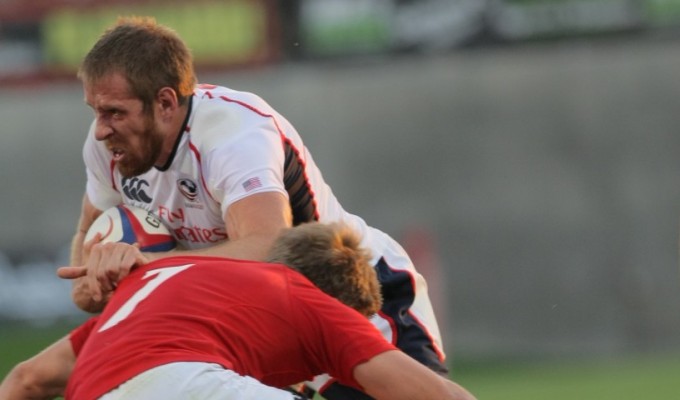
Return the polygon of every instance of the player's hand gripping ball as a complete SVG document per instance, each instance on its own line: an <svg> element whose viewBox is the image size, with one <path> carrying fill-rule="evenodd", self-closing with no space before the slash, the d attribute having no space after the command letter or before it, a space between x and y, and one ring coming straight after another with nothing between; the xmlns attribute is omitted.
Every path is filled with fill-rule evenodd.
<svg viewBox="0 0 680 400"><path fill-rule="evenodd" d="M122 242L131 244L138 243L142 252L156 252L172 250L176 245L174 238L168 229L159 218L152 213L140 208L122 204L115 207L110 208L101 214L93 223L86 234L85 242L92 240L98 232L102 235L100 243L115 242Z"/></svg>

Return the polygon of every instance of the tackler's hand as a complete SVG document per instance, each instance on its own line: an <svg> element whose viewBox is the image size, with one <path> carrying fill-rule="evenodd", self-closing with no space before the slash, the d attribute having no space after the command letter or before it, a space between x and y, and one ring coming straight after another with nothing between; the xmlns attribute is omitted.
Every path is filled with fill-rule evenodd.
<svg viewBox="0 0 680 400"><path fill-rule="evenodd" d="M119 242L115 243L102 243L93 246L86 264L87 274L87 280L92 296L95 301L99 301L106 295L110 294L115 288L120 280L127 276L132 268L136 266L145 264L149 261L140 250L138 244L131 245L126 243Z"/></svg>
<svg viewBox="0 0 680 400"><path fill-rule="evenodd" d="M113 292L119 281L128 275L131 269L135 266L146 264L148 260L139 249L137 244L132 245L120 242L110 243L97 243L91 246L85 266L71 266L58 268L57 275L66 279L72 279L84 277L89 292L94 302L100 302L105 299Z"/></svg>

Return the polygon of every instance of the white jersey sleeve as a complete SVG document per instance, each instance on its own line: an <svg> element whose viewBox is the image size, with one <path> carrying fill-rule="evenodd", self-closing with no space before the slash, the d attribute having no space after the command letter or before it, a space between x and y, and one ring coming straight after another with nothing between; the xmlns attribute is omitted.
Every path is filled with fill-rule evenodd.
<svg viewBox="0 0 680 400"><path fill-rule="evenodd" d="M284 183L284 157L283 142L284 136L280 129L278 117L265 102L253 95L246 104L243 100L232 99L226 96L203 103L195 116L191 130L198 133L192 135L192 139L204 157L204 171L207 185L213 197L220 202L223 215L230 205L239 200L256 193L267 192L278 192L288 196Z"/></svg>

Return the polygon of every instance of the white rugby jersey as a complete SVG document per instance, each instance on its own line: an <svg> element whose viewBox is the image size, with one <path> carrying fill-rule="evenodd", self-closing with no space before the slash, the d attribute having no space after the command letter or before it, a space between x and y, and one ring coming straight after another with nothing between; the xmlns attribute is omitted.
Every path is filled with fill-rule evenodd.
<svg viewBox="0 0 680 400"><path fill-rule="evenodd" d="M345 212L326 183L299 135L291 124L259 97L253 94L210 85L200 85L195 90L188 119L165 170L154 167L142 175L126 179L118 171L104 142L94 139L94 124L90 130L83 151L87 174L87 195L94 206L103 210L122 202L154 212L167 224L182 247L191 249L205 247L227 238L223 216L230 205L240 199L256 193L276 191L289 197L295 224L314 220L327 221L344 221L356 229L367 239L367 225L358 217Z"/></svg>
<svg viewBox="0 0 680 400"><path fill-rule="evenodd" d="M425 325L443 361L439 331L427 294L426 283L400 245L385 233L368 226L363 219L344 210L324 180L321 173L294 127L261 98L254 94L211 85L197 85L191 101L190 112L171 158L162 170L156 167L134 178L124 178L115 167L112 155L103 141L96 141L92 124L83 149L87 178L86 193L92 204L101 211L121 203L143 208L154 213L168 225L181 248L194 249L210 246L220 241L228 239L223 216L232 203L253 194L273 191L282 193L289 199L295 224L316 220L323 222L341 221L355 229L362 238L362 246L371 250L374 265L382 258L392 271L407 272L412 297L403 301L413 317ZM391 323L376 316L373 321L390 341L395 341Z"/></svg>

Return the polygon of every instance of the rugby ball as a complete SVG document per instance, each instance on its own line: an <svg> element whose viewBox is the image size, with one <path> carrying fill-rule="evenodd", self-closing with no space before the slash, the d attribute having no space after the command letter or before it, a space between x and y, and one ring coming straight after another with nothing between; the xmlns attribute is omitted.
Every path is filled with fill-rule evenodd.
<svg viewBox="0 0 680 400"><path fill-rule="evenodd" d="M101 234L101 243L114 242L123 242L131 244L138 243L142 252L156 252L172 250L176 245L174 238L168 229L158 217L152 213L141 208L122 204L105 210L93 223L86 234L85 243L94 238L97 233Z"/></svg>

